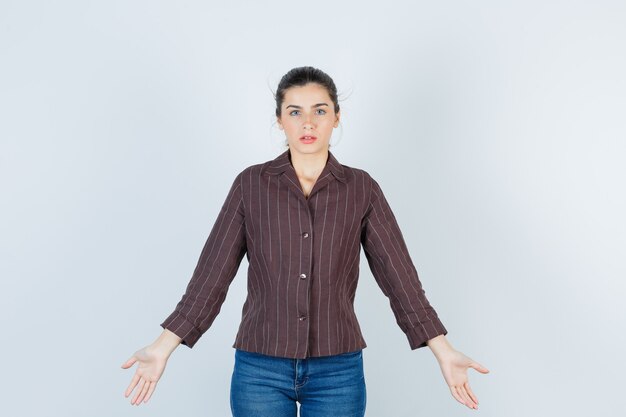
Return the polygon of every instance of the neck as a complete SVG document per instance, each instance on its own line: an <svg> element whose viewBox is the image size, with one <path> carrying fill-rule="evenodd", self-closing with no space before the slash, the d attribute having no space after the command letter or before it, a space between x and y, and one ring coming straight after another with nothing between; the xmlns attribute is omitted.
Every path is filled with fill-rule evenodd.
<svg viewBox="0 0 626 417"><path fill-rule="evenodd" d="M326 164L329 156L329 152L327 148L320 151L321 152L302 154L304 153L294 152L290 147L290 161L299 178L314 180L320 175Z"/></svg>

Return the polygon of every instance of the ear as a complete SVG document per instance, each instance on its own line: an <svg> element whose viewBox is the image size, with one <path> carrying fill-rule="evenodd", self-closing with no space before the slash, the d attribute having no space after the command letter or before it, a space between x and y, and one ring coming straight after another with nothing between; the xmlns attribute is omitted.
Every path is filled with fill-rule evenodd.
<svg viewBox="0 0 626 417"><path fill-rule="evenodd" d="M340 112L339 110L336 114L336 121L334 126L335 128L339 126L338 125L340 118Z"/></svg>

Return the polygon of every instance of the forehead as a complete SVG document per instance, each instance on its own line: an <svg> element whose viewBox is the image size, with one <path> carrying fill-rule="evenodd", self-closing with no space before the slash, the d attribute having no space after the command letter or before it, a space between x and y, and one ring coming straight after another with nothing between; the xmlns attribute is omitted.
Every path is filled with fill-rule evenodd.
<svg viewBox="0 0 626 417"><path fill-rule="evenodd" d="M331 104L331 99L325 87L315 83L310 83L303 86L293 86L286 90L283 103L284 106L291 104L308 103L313 102L317 103L324 102Z"/></svg>

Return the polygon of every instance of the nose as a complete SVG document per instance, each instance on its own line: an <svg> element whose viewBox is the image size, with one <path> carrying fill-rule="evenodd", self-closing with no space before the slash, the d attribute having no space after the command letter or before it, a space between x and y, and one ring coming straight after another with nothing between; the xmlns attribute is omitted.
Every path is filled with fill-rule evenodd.
<svg viewBox="0 0 626 417"><path fill-rule="evenodd" d="M304 120L303 126L305 130L314 128L313 127L313 124L311 120L311 116L306 116L306 118Z"/></svg>

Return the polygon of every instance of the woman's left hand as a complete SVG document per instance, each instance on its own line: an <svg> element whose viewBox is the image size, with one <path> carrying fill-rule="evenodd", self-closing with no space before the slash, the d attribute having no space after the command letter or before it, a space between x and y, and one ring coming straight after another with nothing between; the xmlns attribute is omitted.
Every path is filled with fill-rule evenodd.
<svg viewBox="0 0 626 417"><path fill-rule="evenodd" d="M455 350L449 350L446 354L441 356L438 361L443 375L453 397L463 404L473 409L478 409L478 400L472 391L469 384L467 373L467 369L471 367L484 374L489 373L488 369L460 352Z"/></svg>

